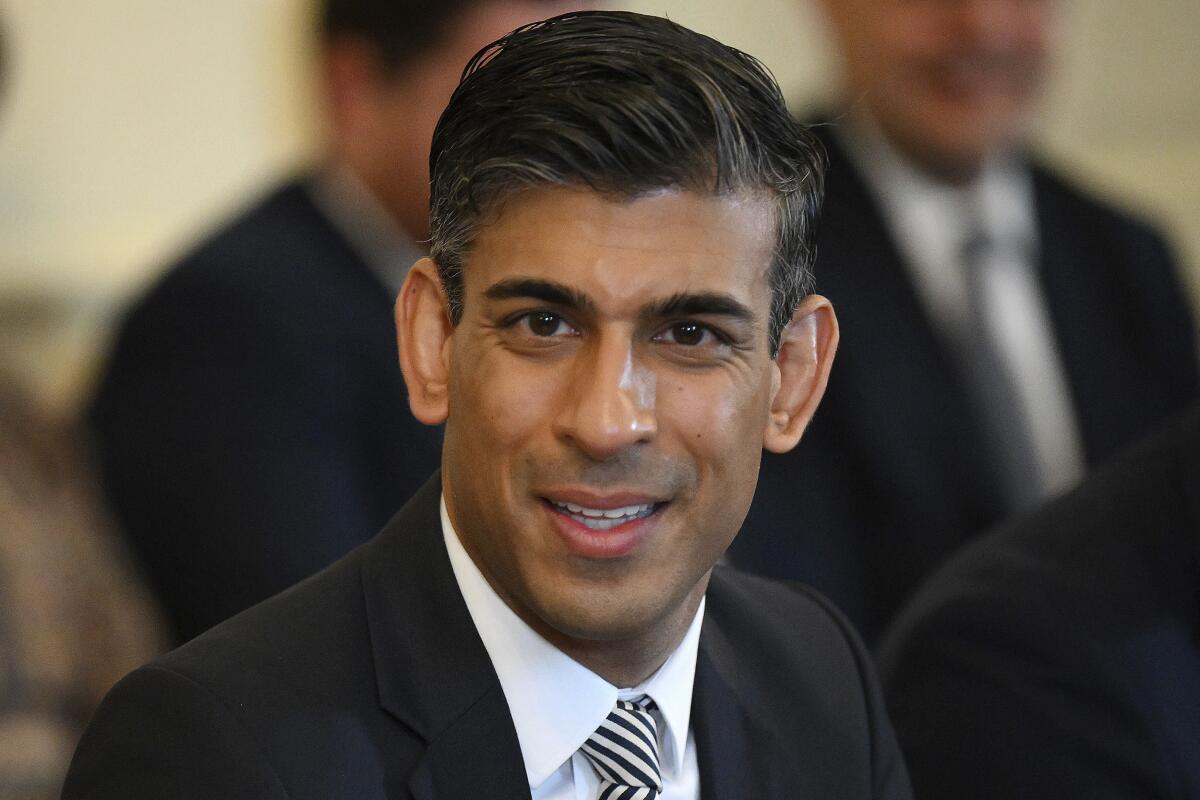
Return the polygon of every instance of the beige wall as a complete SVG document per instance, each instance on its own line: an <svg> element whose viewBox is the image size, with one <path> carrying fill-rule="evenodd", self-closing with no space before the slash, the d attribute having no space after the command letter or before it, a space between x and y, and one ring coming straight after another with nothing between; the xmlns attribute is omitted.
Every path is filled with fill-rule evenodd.
<svg viewBox="0 0 1200 800"><path fill-rule="evenodd" d="M298 14L286 0L209 0L198 4L155 0L0 0L9 41L11 73L0 112L0 248L6 284L50 284L57 288L124 288L205 224L229 199L254 187L294 156L308 137L297 111L299 53L293 42Z"/></svg>
<svg viewBox="0 0 1200 800"><path fill-rule="evenodd" d="M74 316L47 358L35 357L40 379L69 394L79 380L63 380L44 364L85 362L96 349L96 321L144 282L169 257L273 177L300 161L315 140L303 29L306 12L303 0L207 0L201 4L152 0L0 0L0 16L8 32L11 72L0 108L0 315L15 295L65 297ZM1163 0L1136 6L1123 0L1061 0L1070 23L1066 46L1038 136L1054 157L1125 204L1153 214L1169 229L1186 257L1192 284L1200 298L1200 96L1200 5L1194 0ZM627 8L666 15L760 56L774 71L790 96L802 102L827 92L833 76L825 34L812 8L800 0L633 0Z"/></svg>

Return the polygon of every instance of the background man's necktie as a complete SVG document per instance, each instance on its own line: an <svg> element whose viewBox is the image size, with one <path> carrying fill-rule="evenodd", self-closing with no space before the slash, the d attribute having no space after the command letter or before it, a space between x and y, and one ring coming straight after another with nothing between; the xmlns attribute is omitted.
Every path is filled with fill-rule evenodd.
<svg viewBox="0 0 1200 800"><path fill-rule="evenodd" d="M580 749L600 777L599 800L652 800L663 790L658 750L657 725L651 712L655 709L654 702L644 695L635 701L618 700L614 709Z"/></svg>
<svg viewBox="0 0 1200 800"><path fill-rule="evenodd" d="M1003 310L994 307L989 290L988 270L992 268L991 249L994 243L984 234L976 234L966 241L962 249L962 261L967 292L967 325L961 350L964 374L982 422L986 442L996 465L1001 489L1010 510L1028 507L1040 496L1041 478L1029 426L1016 384L1016 378L999 345L999 325L1021 325L1023 320L1003 319Z"/></svg>

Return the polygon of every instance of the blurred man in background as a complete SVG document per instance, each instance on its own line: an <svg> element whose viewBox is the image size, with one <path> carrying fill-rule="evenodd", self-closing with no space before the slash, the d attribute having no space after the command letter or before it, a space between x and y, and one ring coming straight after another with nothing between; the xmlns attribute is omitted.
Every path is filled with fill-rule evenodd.
<svg viewBox="0 0 1200 800"><path fill-rule="evenodd" d="M173 622L177 636L183 640L317 570L374 533L438 464L440 433L415 423L406 410L390 308L409 266L424 254L429 196L427 158L432 131L468 59L482 45L522 24L580 6L564 0L325 0L320 11L320 39L329 136L325 162L314 172L283 185L194 249L128 312L91 410L106 490Z"/></svg>
<svg viewBox="0 0 1200 800"><path fill-rule="evenodd" d="M766 459L757 500L732 556L741 566L812 582L832 595L872 639L925 574L978 529L1074 484L1088 465L1187 403L1197 389L1195 330L1166 247L1156 232L1084 195L1031 158L1021 144L1054 47L1059 8L1052 0L828 0L824 6L844 57L845 105L822 135L832 157L816 274L820 289L836 304L846 332L826 401L798 450Z"/></svg>

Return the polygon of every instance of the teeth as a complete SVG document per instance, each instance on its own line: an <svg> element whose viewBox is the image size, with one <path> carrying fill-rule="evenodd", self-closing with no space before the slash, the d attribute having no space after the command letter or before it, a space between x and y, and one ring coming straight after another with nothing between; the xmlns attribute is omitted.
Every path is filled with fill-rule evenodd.
<svg viewBox="0 0 1200 800"><path fill-rule="evenodd" d="M555 506L568 512L575 519L590 528L598 530L605 530L635 519L647 516L656 508L654 503L641 504L611 509L597 509L589 508L570 503L562 503L551 501Z"/></svg>

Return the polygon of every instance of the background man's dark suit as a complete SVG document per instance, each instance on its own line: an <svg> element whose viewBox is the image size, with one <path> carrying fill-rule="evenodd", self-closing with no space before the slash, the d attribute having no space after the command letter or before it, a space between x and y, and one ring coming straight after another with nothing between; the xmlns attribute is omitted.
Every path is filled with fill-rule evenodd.
<svg viewBox="0 0 1200 800"><path fill-rule="evenodd" d="M375 533L439 463L439 433L412 420L398 364L389 291L312 201L301 182L280 188L183 259L127 315L91 412L105 489L181 639L187 638L317 571Z"/></svg>
<svg viewBox="0 0 1200 800"><path fill-rule="evenodd" d="M911 768L915 792L921 798L1097 798L1101 800L1200 797L1200 406L1152 438L1104 466L1080 489L1037 514L969 547L917 595L881 648L881 669L892 715Z"/></svg>
<svg viewBox="0 0 1200 800"><path fill-rule="evenodd" d="M817 290L831 300L840 318L842 337L826 395L800 446L785 456L765 455L755 503L730 556L738 566L768 575L804 580L830 595L872 641L923 577L971 536L1002 517L1003 510L982 434L951 356L923 308L874 198L827 128L821 132L831 158L816 268ZM1086 197L1037 166L1033 178L1041 248L1040 275L1078 421L1086 459L1091 464L1188 404L1197 388L1196 331L1165 245L1153 231Z"/></svg>
<svg viewBox="0 0 1200 800"><path fill-rule="evenodd" d="M444 548L438 510L439 481L428 484L375 540L308 581L245 613L121 681L101 707L77 751L63 798L384 798L529 798L526 774L505 697L459 592ZM810 592L719 569L710 584L696 672L693 719L704 798L908 798L906 775L864 651L844 620Z"/></svg>

